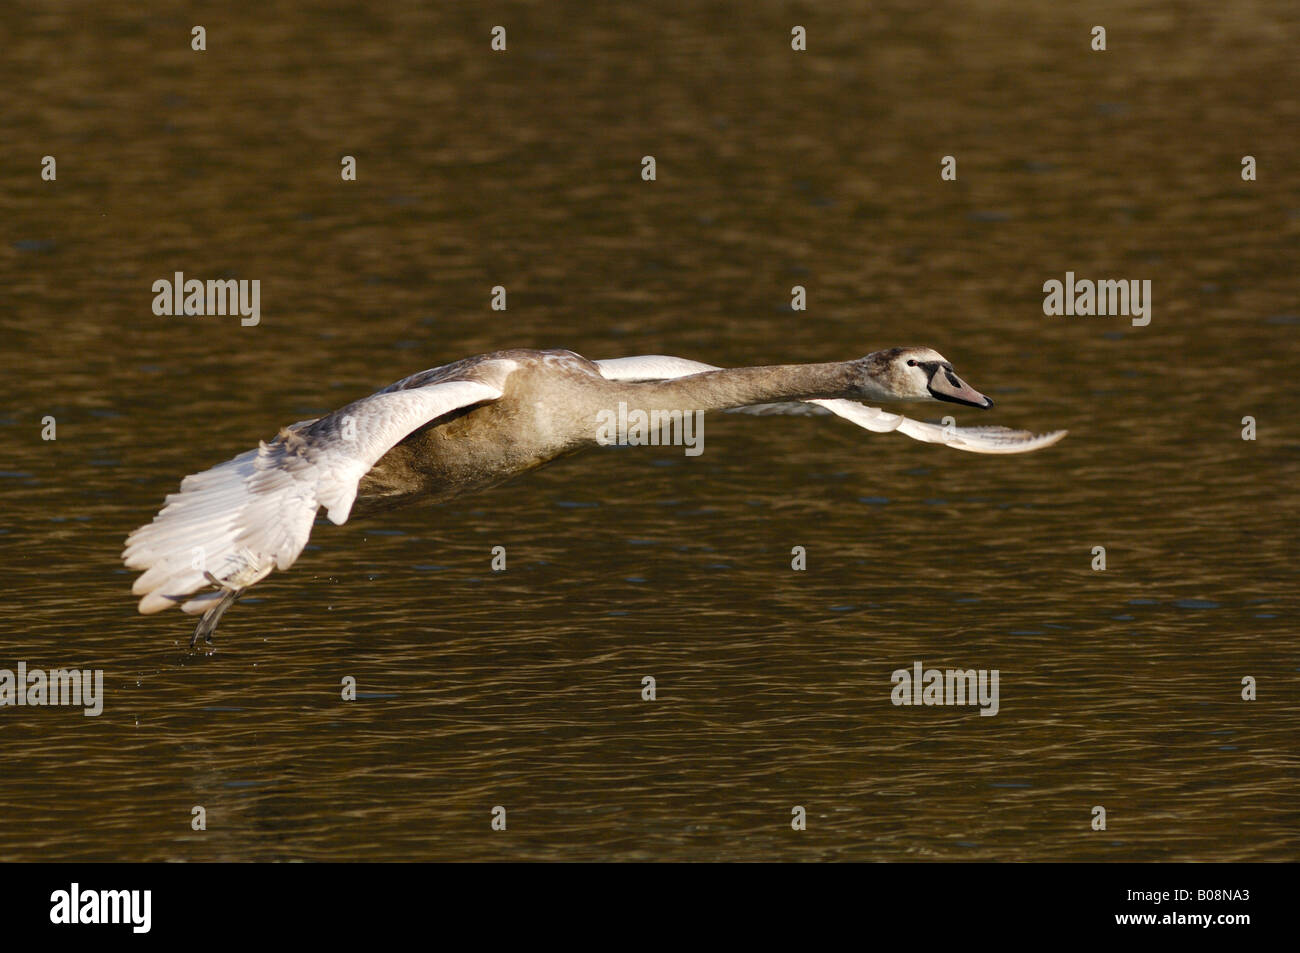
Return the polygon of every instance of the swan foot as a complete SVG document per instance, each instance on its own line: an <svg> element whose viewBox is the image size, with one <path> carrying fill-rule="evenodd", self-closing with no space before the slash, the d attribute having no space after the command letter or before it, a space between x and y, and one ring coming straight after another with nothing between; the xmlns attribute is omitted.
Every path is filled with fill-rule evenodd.
<svg viewBox="0 0 1300 953"><path fill-rule="evenodd" d="M233 589L223 587L223 593L221 599L203 614L191 639L189 648L193 653L201 637L205 644L210 646L214 644L213 635L220 620L226 611L246 592L248 587ZM219 586L222 584L209 573L205 573L210 582Z"/></svg>

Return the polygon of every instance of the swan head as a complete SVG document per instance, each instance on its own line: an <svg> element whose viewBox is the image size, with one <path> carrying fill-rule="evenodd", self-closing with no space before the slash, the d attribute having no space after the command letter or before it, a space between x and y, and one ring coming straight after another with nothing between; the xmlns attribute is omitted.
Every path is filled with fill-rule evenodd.
<svg viewBox="0 0 1300 953"><path fill-rule="evenodd" d="M936 400L983 408L992 407L993 401L976 390L957 376L951 363L935 350L925 347L896 347L872 353L860 361L863 378L860 382L865 396L871 398L910 401Z"/></svg>

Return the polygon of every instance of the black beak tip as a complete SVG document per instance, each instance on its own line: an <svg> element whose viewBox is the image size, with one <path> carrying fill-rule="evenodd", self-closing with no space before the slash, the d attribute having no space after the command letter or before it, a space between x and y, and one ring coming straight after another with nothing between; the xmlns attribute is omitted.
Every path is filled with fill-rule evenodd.
<svg viewBox="0 0 1300 953"><path fill-rule="evenodd" d="M986 409L990 408L994 405L994 401L989 397L985 394L983 408Z"/></svg>

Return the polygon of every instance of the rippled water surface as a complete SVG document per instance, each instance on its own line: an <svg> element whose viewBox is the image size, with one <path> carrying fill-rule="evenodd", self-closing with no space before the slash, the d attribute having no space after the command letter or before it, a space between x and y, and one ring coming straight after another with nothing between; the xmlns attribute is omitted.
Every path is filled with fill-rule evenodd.
<svg viewBox="0 0 1300 953"><path fill-rule="evenodd" d="M0 852L6 859L1295 859L1298 844L1295 482L1300 472L1297 9L1292 3L1099 3L1084 16L1057 5L983 0L973 4L496 4L224 4L204 11L208 52L189 50L190 16L176 11L21 2L5 19L0 78L0 292L4 374L0 382L0 666L102 668L107 698L99 718L60 708L0 708ZM728 365L848 359L891 344L933 345L999 405L989 413L950 408L960 422L1071 430L1059 446L1020 458L965 454L824 419L709 416L703 456L662 448L610 450L573 458L479 496L317 530L293 571L272 576L225 617L213 656L186 656L192 618L137 615L120 544L185 476L414 371L499 347L568 347L593 358L663 352ZM260 279L262 323L152 315L152 282L174 274ZM1152 322L1043 316L1041 284L1065 274L1152 281ZM1000 670L1000 711L891 705L891 672L923 665ZM1094 21L1110 32L1105 54L1087 49ZM792 24L808 27L809 52L789 50ZM494 23L508 26L508 53L488 49ZM358 181L340 181L340 156L357 156ZM509 288L508 312L487 308L496 284ZM941 156L957 157L958 181L939 180ZM508 831L489 829L492 806L508 808ZM640 180L641 156L657 157L657 182ZM491 547L507 547L508 571L491 572ZM790 310L794 284L808 288L808 311ZM38 178L44 154L58 159L56 182ZM791 806L807 808L808 830L791 831ZM1258 158L1258 181L1240 179L1245 154ZM791 570L791 547L806 547L807 571ZM193 806L206 807L207 831L190 830ZM1258 440L1240 439L1244 415L1257 418ZM1258 680L1258 701L1241 700L1243 677ZM357 679L357 700L339 700L344 677Z"/></svg>

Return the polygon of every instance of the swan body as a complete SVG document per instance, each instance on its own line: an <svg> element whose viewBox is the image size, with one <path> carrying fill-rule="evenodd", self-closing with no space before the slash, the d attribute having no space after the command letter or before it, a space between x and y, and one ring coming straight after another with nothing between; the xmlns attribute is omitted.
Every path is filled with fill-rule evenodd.
<svg viewBox="0 0 1300 953"><path fill-rule="evenodd" d="M129 569L143 570L132 588L143 614L178 605L187 613L204 613L191 645L210 637L222 614L246 589L276 569L289 569L303 549L320 508L334 524L418 501L436 502L479 491L598 443L596 418L621 403L646 412L832 413L874 432L896 431L919 440L979 453L1020 453L1047 447L1065 436L1065 430L1041 435L998 427L963 428L926 423L864 405L858 400L947 401L977 407L991 407L992 401L965 383L942 356L928 347L890 348L853 361L724 369L672 356L629 357L595 362L566 350L507 350L480 355L415 374L325 416L284 427L274 439L203 472L186 477L153 521L130 534L122 558Z"/></svg>

